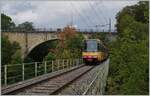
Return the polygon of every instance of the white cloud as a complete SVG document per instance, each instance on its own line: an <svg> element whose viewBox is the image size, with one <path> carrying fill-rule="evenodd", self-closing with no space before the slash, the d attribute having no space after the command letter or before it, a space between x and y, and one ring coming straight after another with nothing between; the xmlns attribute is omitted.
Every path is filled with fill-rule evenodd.
<svg viewBox="0 0 150 96"><path fill-rule="evenodd" d="M79 26L78 27L81 25L85 25L85 22L90 24L92 20L95 24L102 24L108 21L108 18L111 18L113 22L114 25L115 23L115 16L124 6L128 5L132 5L138 2L136 1L91 1L90 0L91 5L93 5L95 10L96 10L99 15L100 16L96 16L96 14L94 10L90 7L89 2L89 1L10 1L12 2L4 1L1 3L2 11L8 15L12 17L12 18L17 24L20 23L27 21L29 21L33 22L36 27L60 27L65 25L63 24L67 24L71 21L72 17L72 13L73 14L73 18L75 25ZM107 20L107 21L104 19L105 17Z"/></svg>
<svg viewBox="0 0 150 96"><path fill-rule="evenodd" d="M30 11L31 10L23 12L22 12L15 14L17 15L12 15L12 18L16 21L17 25L19 23L21 23L25 21L35 22L37 20L38 16L36 13L32 12L32 10Z"/></svg>
<svg viewBox="0 0 150 96"><path fill-rule="evenodd" d="M79 10L84 8L85 10L86 8L86 4L82 2L75 2L71 1L71 3L66 1L65 2L63 1L64 2L58 1L59 2L49 1L50 2L43 1L43 2L42 1L38 2L33 2L30 4L38 6L37 7L36 13L38 14L38 20L34 22L36 22L36 24L43 25L44 23L47 24L51 24L51 22L54 23L54 25L56 25L56 26L60 24L55 24L55 21L56 22L58 23L57 21L59 20L63 20L59 22L59 23L63 22L68 23L71 18L73 12L75 16L75 12L77 11L78 13L76 13L76 17L80 12L81 13L82 10ZM71 5L72 3L73 5L73 6ZM80 9L79 8L80 5Z"/></svg>

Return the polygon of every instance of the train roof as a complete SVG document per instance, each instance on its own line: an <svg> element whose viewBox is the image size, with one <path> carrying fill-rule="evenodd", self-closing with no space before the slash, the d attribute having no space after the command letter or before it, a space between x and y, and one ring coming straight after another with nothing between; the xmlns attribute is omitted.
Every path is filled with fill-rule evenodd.
<svg viewBox="0 0 150 96"><path fill-rule="evenodd" d="M90 40L94 40L100 42L101 43L103 42L99 39L85 39L85 41Z"/></svg>
<svg viewBox="0 0 150 96"><path fill-rule="evenodd" d="M84 39L87 40L93 40L100 41L102 40L96 39Z"/></svg>
<svg viewBox="0 0 150 96"><path fill-rule="evenodd" d="M85 39L85 41L90 40L95 40L99 42L105 47L107 46L99 39Z"/></svg>

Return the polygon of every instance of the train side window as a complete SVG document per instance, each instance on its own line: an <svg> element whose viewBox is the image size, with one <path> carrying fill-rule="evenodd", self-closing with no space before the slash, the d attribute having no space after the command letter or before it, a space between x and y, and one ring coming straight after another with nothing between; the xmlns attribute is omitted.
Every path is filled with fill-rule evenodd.
<svg viewBox="0 0 150 96"><path fill-rule="evenodd" d="M100 48L99 46L99 50L104 51L105 50L103 45L99 44Z"/></svg>
<svg viewBox="0 0 150 96"><path fill-rule="evenodd" d="M105 53L105 49L103 45L103 50Z"/></svg>
<svg viewBox="0 0 150 96"><path fill-rule="evenodd" d="M98 42L98 50L102 49L100 48L100 44Z"/></svg>
<svg viewBox="0 0 150 96"><path fill-rule="evenodd" d="M83 51L86 51L87 45L85 40L83 43Z"/></svg>
<svg viewBox="0 0 150 96"><path fill-rule="evenodd" d="M103 50L103 46L99 43L98 44L98 50Z"/></svg>

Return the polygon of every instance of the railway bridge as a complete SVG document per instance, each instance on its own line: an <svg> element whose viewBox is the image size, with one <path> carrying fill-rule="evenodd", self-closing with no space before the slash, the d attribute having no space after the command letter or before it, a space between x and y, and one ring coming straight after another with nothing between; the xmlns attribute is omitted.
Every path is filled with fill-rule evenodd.
<svg viewBox="0 0 150 96"><path fill-rule="evenodd" d="M6 31L2 32L2 35L4 35L8 36L8 38L11 42L15 41L19 43L21 47L21 50L22 58L26 57L34 48L43 43L47 41L57 40L59 39L59 35L58 35L61 30L47 30L43 29L43 30L25 31ZM78 32L82 33L85 38L87 38L92 34L98 33L91 30L89 31L84 30L86 31L81 31L79 30ZM116 38L116 34L117 36L116 32L112 32L112 34L110 37L110 33L106 32L107 36L109 39Z"/></svg>
<svg viewBox="0 0 150 96"><path fill-rule="evenodd" d="M2 73L2 80L1 78L2 86L1 91L3 95L52 95L56 94L67 95L100 95L105 94L106 83L109 67L109 58L105 61L100 64L96 65L84 65L82 59L78 58L75 59L62 59L49 61L39 62L26 63L18 64L13 64L3 65L1 75Z"/></svg>
<svg viewBox="0 0 150 96"><path fill-rule="evenodd" d="M108 59L97 66L90 66L83 64L83 62L81 58L74 58L70 59L58 59L49 61L37 62L26 63L18 64L12 64L4 65L1 67L2 81L2 94L9 94L30 95L34 94L35 95L41 95L58 94L67 95L65 94L74 95L84 95L88 94L89 95L104 94L106 83L108 73L109 65L109 57ZM6 32L2 32L2 35L6 35L10 41L15 41L19 43L20 44L23 57L24 57L31 52L30 51L40 44L48 41L57 40L59 39L59 35L58 35L60 31L31 31L27 32L21 31L16 31L14 32L8 31ZM94 34L97 32L83 32L82 34L87 38L92 34Z"/></svg>

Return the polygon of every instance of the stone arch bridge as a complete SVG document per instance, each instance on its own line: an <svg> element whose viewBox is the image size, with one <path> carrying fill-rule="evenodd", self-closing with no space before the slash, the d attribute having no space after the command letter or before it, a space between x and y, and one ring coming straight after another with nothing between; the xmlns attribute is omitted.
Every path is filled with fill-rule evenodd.
<svg viewBox="0 0 150 96"><path fill-rule="evenodd" d="M23 58L29 54L32 49L40 44L45 42L49 40L57 40L58 38L58 37L57 33L52 32L54 33L40 32L2 32L2 35L8 36L8 38L11 42L15 41L19 43L21 47L21 51L22 57Z"/></svg>
<svg viewBox="0 0 150 96"><path fill-rule="evenodd" d="M59 39L59 35L57 34L60 32L48 32L40 31L42 32L37 32L33 31L35 32L2 32L2 35L4 35L8 36L8 38L11 42L15 41L19 43L21 47L21 52L22 58L26 57L32 50L34 48L40 44L41 44L47 41L52 40L57 40ZM86 38L88 38L90 34L93 34L93 32L89 33L91 32L85 33L87 32L83 33L83 36Z"/></svg>

